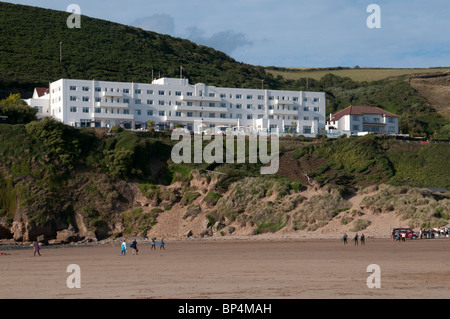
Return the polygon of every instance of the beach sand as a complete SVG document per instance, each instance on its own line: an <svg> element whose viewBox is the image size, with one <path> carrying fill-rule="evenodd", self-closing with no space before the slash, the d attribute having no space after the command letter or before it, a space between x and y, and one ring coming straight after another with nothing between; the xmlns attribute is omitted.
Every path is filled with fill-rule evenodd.
<svg viewBox="0 0 450 319"><path fill-rule="evenodd" d="M450 238L415 240L403 242L393 242L388 238L381 239L367 238L365 246L355 246L351 236L347 246L338 238L313 239L284 237L276 238L254 236L234 239L167 239L165 250L152 250L149 242L139 242L139 255L132 255L129 248L127 256L120 256L120 244L83 247L57 248L43 247L42 256L33 257L33 248L6 251L6 255L0 255L0 299L26 298L55 299L77 298L128 299L152 298L159 299L177 298L186 299L234 299L371 298L450 298ZM67 288L66 280L71 274L66 269L71 263L80 266L81 288ZM373 273L366 270L372 263L380 266L380 288L367 288L367 278Z"/></svg>

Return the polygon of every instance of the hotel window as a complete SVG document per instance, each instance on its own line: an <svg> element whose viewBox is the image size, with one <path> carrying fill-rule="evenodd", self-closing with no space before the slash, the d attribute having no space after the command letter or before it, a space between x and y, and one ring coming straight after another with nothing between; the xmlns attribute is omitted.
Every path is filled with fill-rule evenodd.
<svg viewBox="0 0 450 319"><path fill-rule="evenodd" d="M191 102L187 102L187 106L193 106L193 103Z"/></svg>
<svg viewBox="0 0 450 319"><path fill-rule="evenodd" d="M242 114L236 114L236 118L238 119L242 119Z"/></svg>
<svg viewBox="0 0 450 319"><path fill-rule="evenodd" d="M303 119L303 120L308 121L309 119L308 115L307 117L306 115Z"/></svg>
<svg viewBox="0 0 450 319"><path fill-rule="evenodd" d="M95 87L95 92L101 92L101 88L99 87Z"/></svg>
<svg viewBox="0 0 450 319"><path fill-rule="evenodd" d="M269 100L274 100L274 97L273 96L269 96Z"/></svg>
<svg viewBox="0 0 450 319"><path fill-rule="evenodd" d="M181 101L175 101L175 105L177 106L181 106Z"/></svg>
<svg viewBox="0 0 450 319"><path fill-rule="evenodd" d="M395 118L391 117L388 117L388 123L395 123Z"/></svg>
<svg viewBox="0 0 450 319"><path fill-rule="evenodd" d="M265 115L261 114L258 114L258 119L263 119L263 116Z"/></svg>
<svg viewBox="0 0 450 319"><path fill-rule="evenodd" d="M153 100L147 100L147 104L149 105L153 105Z"/></svg>
<svg viewBox="0 0 450 319"><path fill-rule="evenodd" d="M237 99L241 99L242 97L242 95L240 94L236 94L235 98Z"/></svg>
<svg viewBox="0 0 450 319"><path fill-rule="evenodd" d="M319 117L314 117L314 121L319 121Z"/></svg>
<svg viewBox="0 0 450 319"><path fill-rule="evenodd" d="M141 104L141 99L135 99L135 104Z"/></svg>
<svg viewBox="0 0 450 319"><path fill-rule="evenodd" d="M226 114L224 113L220 113L220 118L226 118Z"/></svg>
<svg viewBox="0 0 450 319"><path fill-rule="evenodd" d="M360 117L358 116L353 116L353 120L356 121L360 121Z"/></svg>
<svg viewBox="0 0 450 319"><path fill-rule="evenodd" d="M123 93L127 93L128 94L129 93L129 89L123 89L123 91L122 89Z"/></svg>
<svg viewBox="0 0 450 319"><path fill-rule="evenodd" d="M298 120L298 116L293 116L293 120Z"/></svg>
<svg viewBox="0 0 450 319"><path fill-rule="evenodd" d="M187 117L193 117L193 112L187 112Z"/></svg>
<svg viewBox="0 0 450 319"><path fill-rule="evenodd" d="M215 93L209 93L209 97L215 97Z"/></svg>
<svg viewBox="0 0 450 319"><path fill-rule="evenodd" d="M158 103L158 105L162 105L161 106L165 105L165 102L163 100L159 100Z"/></svg>
<svg viewBox="0 0 450 319"><path fill-rule="evenodd" d="M293 101L296 102L298 101L298 97L293 97Z"/></svg>
<svg viewBox="0 0 450 319"><path fill-rule="evenodd" d="M165 116L165 111L159 111L159 116Z"/></svg>
<svg viewBox="0 0 450 319"><path fill-rule="evenodd" d="M247 99L253 99L253 96L251 95L247 95Z"/></svg>
<svg viewBox="0 0 450 319"><path fill-rule="evenodd" d="M356 131L359 131L359 125L353 125L352 129Z"/></svg>
<svg viewBox="0 0 450 319"><path fill-rule="evenodd" d="M159 90L161 91L158 91L158 95L164 95L164 91L163 90Z"/></svg>
<svg viewBox="0 0 450 319"><path fill-rule="evenodd" d="M84 86L83 88L82 86L82 91L89 91L89 87Z"/></svg>
<svg viewBox="0 0 450 319"><path fill-rule="evenodd" d="M141 115L141 110L140 109L136 109L135 111L136 115Z"/></svg>
<svg viewBox="0 0 450 319"><path fill-rule="evenodd" d="M306 134L311 134L311 126L304 126L303 129L303 133Z"/></svg>
<svg viewBox="0 0 450 319"><path fill-rule="evenodd" d="M314 112L319 112L320 108L319 110L319 107L314 107Z"/></svg>
<svg viewBox="0 0 450 319"><path fill-rule="evenodd" d="M153 94L153 90L147 90L147 94L151 94L152 95Z"/></svg>
<svg viewBox="0 0 450 319"><path fill-rule="evenodd" d="M176 91L175 94L177 96L181 96L181 94L182 96L181 91Z"/></svg>
<svg viewBox="0 0 450 319"><path fill-rule="evenodd" d="M240 104L236 104L236 109L241 109L242 107L242 105Z"/></svg>
<svg viewBox="0 0 450 319"><path fill-rule="evenodd" d="M176 117L181 117L181 112L178 112L178 110L175 114Z"/></svg>
<svg viewBox="0 0 450 319"><path fill-rule="evenodd" d="M95 102L101 102L101 98L99 97L95 97Z"/></svg>
<svg viewBox="0 0 450 319"><path fill-rule="evenodd" d="M319 98L315 98L314 97L313 102L319 102Z"/></svg>
<svg viewBox="0 0 450 319"><path fill-rule="evenodd" d="M215 118L215 113L209 113L209 118Z"/></svg>
<svg viewBox="0 0 450 319"><path fill-rule="evenodd" d="M309 107L304 107L303 110L304 111L306 112L309 111Z"/></svg>
<svg viewBox="0 0 450 319"><path fill-rule="evenodd" d="M141 89L135 89L135 94L141 94Z"/></svg>
<svg viewBox="0 0 450 319"><path fill-rule="evenodd" d="M123 112L123 114L129 114L129 109L124 109Z"/></svg>
<svg viewBox="0 0 450 319"><path fill-rule="evenodd" d="M187 96L191 96L194 94L191 92L187 92L186 94Z"/></svg>
<svg viewBox="0 0 450 319"><path fill-rule="evenodd" d="M70 107L70 112L77 112L77 107L73 106Z"/></svg>
<svg viewBox="0 0 450 319"><path fill-rule="evenodd" d="M264 109L263 105L258 105L258 110L263 110Z"/></svg>
<svg viewBox="0 0 450 319"><path fill-rule="evenodd" d="M75 91L77 90L77 87L75 86L70 86L70 90Z"/></svg>
<svg viewBox="0 0 450 319"><path fill-rule="evenodd" d="M89 102L90 98L89 100L89 97L83 97L82 100L84 102Z"/></svg>
<svg viewBox="0 0 450 319"><path fill-rule="evenodd" d="M89 107L83 107L82 111L84 112L82 113L89 113Z"/></svg>
<svg viewBox="0 0 450 319"><path fill-rule="evenodd" d="M258 95L258 100L263 100L264 98L264 96L262 95Z"/></svg>
<svg viewBox="0 0 450 319"><path fill-rule="evenodd" d="M226 98L226 94L220 94L221 99L222 98Z"/></svg>
<svg viewBox="0 0 450 319"><path fill-rule="evenodd" d="M252 105L251 104L247 104L247 109L252 109Z"/></svg>
<svg viewBox="0 0 450 319"><path fill-rule="evenodd" d="M221 103L220 106L221 107L225 108L226 107L226 103Z"/></svg>
<svg viewBox="0 0 450 319"><path fill-rule="evenodd" d="M149 116L153 116L153 110L147 110L147 115Z"/></svg>
<svg viewBox="0 0 450 319"><path fill-rule="evenodd" d="M251 120L253 118L251 114L248 114L247 117L248 120Z"/></svg>
<svg viewBox="0 0 450 319"><path fill-rule="evenodd" d="M305 102L309 101L307 100L309 99L305 97L303 100Z"/></svg>
<svg viewBox="0 0 450 319"><path fill-rule="evenodd" d="M70 101L77 101L77 97L75 96L70 96Z"/></svg>
<svg viewBox="0 0 450 319"><path fill-rule="evenodd" d="M95 108L95 113L101 113L101 108Z"/></svg>
<svg viewBox="0 0 450 319"><path fill-rule="evenodd" d="M129 103L129 99L123 99L123 103Z"/></svg>

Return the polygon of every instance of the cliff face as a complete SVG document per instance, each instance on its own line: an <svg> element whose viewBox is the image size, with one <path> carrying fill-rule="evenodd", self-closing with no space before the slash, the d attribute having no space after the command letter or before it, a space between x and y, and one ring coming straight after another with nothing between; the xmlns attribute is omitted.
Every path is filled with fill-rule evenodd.
<svg viewBox="0 0 450 319"><path fill-rule="evenodd" d="M37 219L34 213L40 207L31 202L26 206L19 206L10 225L1 224L0 231L1 238L11 238L25 242L45 239L53 243L63 243L87 240L93 241L120 236L169 238L255 235L264 233L293 234L301 232L338 235L343 233L362 232L370 236L388 236L391 227L448 227L449 221L450 199L445 195L422 189L381 185L355 188L353 192L343 192L334 187L324 186L295 187L288 181L258 177L244 178L231 184L227 190L221 192L219 188L220 177L195 175L187 182L176 182L169 185L152 185L144 188L137 183L119 181L98 175L94 177L87 175L76 178L61 197L62 204L45 221Z"/></svg>

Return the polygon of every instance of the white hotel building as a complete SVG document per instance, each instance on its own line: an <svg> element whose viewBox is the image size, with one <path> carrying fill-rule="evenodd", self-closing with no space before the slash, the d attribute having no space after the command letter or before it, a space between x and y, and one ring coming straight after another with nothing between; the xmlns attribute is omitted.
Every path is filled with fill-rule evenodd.
<svg viewBox="0 0 450 319"><path fill-rule="evenodd" d="M50 116L66 124L78 127L90 126L97 127L110 127L119 125L134 129L146 128L148 119L154 121L156 125L171 128L178 124L195 132L208 130L212 131L230 129L277 132L302 134L306 136L315 136L325 124L325 92L288 91L264 89L225 88L205 85L201 83L190 85L187 79L161 78L154 80L151 84L89 80L61 79L49 84L48 94L38 96L36 87L34 97L25 101L32 107L38 106L38 117ZM202 121L204 128L194 127L194 121Z"/></svg>

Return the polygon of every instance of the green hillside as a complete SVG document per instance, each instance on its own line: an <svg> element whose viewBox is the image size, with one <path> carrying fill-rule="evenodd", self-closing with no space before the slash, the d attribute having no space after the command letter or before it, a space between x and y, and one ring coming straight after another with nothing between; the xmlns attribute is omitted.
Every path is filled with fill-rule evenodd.
<svg viewBox="0 0 450 319"><path fill-rule="evenodd" d="M238 62L223 53L208 47L198 45L190 41L142 30L142 29L92 18L81 15L81 28L67 28L66 21L71 13L34 7L0 2L0 64L1 84L2 88L15 86L28 88L34 85L48 85L48 82L61 78L75 78L119 81L152 82L152 69L155 76L178 77L180 73L180 66L186 67L182 74L189 78L192 83L202 82L212 85L252 87L261 85L261 78L270 86L273 78L261 68ZM60 63L60 40L62 43L62 63Z"/></svg>

